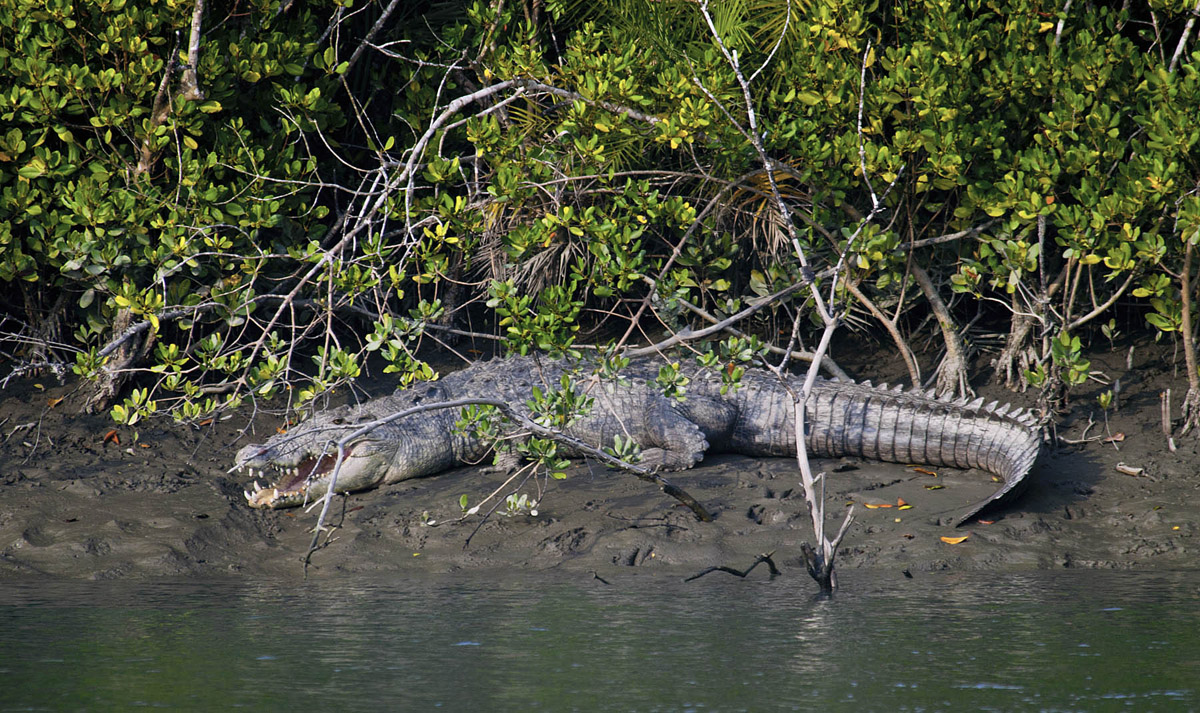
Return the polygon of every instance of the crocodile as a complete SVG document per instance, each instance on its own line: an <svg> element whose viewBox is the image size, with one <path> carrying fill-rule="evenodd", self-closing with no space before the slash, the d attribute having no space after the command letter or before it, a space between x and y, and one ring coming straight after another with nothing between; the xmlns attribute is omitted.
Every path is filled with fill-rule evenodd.
<svg viewBox="0 0 1200 713"><path fill-rule="evenodd" d="M567 427L563 433L597 449L612 446L617 435L640 445L641 464L656 470L684 470L697 465L708 453L724 452L763 457L796 455L795 399L804 377L779 377L764 368L746 368L736 388L728 388L719 372L697 366L679 367L687 381L682 399L665 396L656 382L661 361L634 359L615 379L598 377L587 363L533 355L486 360L445 376L365 402L324 411L288 431L240 449L233 469L256 478L244 496L253 508L280 508L305 504L325 495L337 458L337 441L371 422L407 411L411 413L376 427L348 442L336 485L337 492L359 491L481 462L492 452L492 441L456 427L462 409L438 406L446 402L485 399L506 403L530 416L529 399L534 386L547 393L564 383L595 400L590 411ZM896 463L981 469L1003 480L993 495L969 507L955 524L965 522L996 501L1014 494L1024 483L1039 454L1041 439L1035 415L1023 409L977 399L938 397L927 391L860 382L816 379L805 409L806 452L817 457L858 457ZM265 487L257 482L259 474L277 479ZM577 449L563 447L568 457L582 455Z"/></svg>

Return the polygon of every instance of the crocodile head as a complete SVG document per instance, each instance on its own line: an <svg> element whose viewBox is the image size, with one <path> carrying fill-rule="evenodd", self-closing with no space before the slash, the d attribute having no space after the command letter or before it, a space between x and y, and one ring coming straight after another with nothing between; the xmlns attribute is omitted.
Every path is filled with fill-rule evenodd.
<svg viewBox="0 0 1200 713"><path fill-rule="evenodd" d="M340 409L336 412L323 414L288 432L275 435L264 443L247 445L238 452L232 471L247 473L255 480L244 494L250 506L256 508L282 508L304 505L320 498L326 493L337 462L337 441L352 432L358 419L349 410ZM337 492L349 492L377 486L383 482L390 466L395 446L367 434L350 442L347 446L335 488ZM265 486L257 481L260 475L268 480Z"/></svg>

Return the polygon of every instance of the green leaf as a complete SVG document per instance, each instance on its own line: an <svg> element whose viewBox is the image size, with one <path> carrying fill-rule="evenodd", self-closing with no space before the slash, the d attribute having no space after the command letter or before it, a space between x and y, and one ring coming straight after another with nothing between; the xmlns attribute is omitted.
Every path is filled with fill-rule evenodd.
<svg viewBox="0 0 1200 713"><path fill-rule="evenodd" d="M813 106L822 102L822 98L820 95L807 91L803 91L796 93L796 97L803 103L808 106Z"/></svg>

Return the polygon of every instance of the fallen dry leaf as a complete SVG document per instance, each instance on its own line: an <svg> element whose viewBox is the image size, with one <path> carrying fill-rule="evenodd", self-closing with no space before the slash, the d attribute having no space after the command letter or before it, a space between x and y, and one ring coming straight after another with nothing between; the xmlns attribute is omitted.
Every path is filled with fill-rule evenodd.
<svg viewBox="0 0 1200 713"><path fill-rule="evenodd" d="M902 498L897 498L897 506L902 507L908 505L908 503Z"/></svg>
<svg viewBox="0 0 1200 713"><path fill-rule="evenodd" d="M923 486L928 490L935 490L942 489L946 486L940 485L929 485Z"/></svg>
<svg viewBox="0 0 1200 713"><path fill-rule="evenodd" d="M54 397L56 398L51 398L47 400L48 407L53 408L63 401L65 397Z"/></svg>
<svg viewBox="0 0 1200 713"><path fill-rule="evenodd" d="M1123 432L1118 432L1107 438L1103 440L1103 443L1118 443L1124 441L1126 437Z"/></svg>
<svg viewBox="0 0 1200 713"><path fill-rule="evenodd" d="M209 425L213 423L213 418L209 418L201 421L197 423L197 427L204 427Z"/></svg>
<svg viewBox="0 0 1200 713"><path fill-rule="evenodd" d="M106 443L111 441L117 445L120 445L119 435L115 429L113 430L109 430L104 436L102 442Z"/></svg>
<svg viewBox="0 0 1200 713"><path fill-rule="evenodd" d="M991 520L977 520L980 524L987 525L995 524L993 523L996 521Z"/></svg>
<svg viewBox="0 0 1200 713"><path fill-rule="evenodd" d="M949 537L943 536L940 538L942 542L953 545L959 544L965 541L969 538L969 535L966 535L958 537Z"/></svg>
<svg viewBox="0 0 1200 713"><path fill-rule="evenodd" d="M910 466L913 471L924 474L937 477L937 472L933 471L923 468L915 466Z"/></svg>
<svg viewBox="0 0 1200 713"><path fill-rule="evenodd" d="M1140 476L1145 472L1143 467L1130 466L1124 463L1119 463L1114 467L1118 472L1135 477Z"/></svg>
<svg viewBox="0 0 1200 713"><path fill-rule="evenodd" d="M869 509L893 508L893 505L889 503L864 503L864 506Z"/></svg>
<svg viewBox="0 0 1200 713"><path fill-rule="evenodd" d="M911 540L915 538L915 535L911 533L904 533L900 536L906 539Z"/></svg>

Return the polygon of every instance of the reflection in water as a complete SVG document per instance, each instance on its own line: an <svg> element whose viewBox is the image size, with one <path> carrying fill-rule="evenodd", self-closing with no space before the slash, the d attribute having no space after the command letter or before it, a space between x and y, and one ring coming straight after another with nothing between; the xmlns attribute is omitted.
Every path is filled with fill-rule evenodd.
<svg viewBox="0 0 1200 713"><path fill-rule="evenodd" d="M131 707L374 710L750 710L1184 710L1200 708L1200 611L1195 602L1200 574L1163 575L1090 572L924 575L912 580L845 571L842 590L833 601L813 598L807 580L748 581L711 578L693 583L642 574L604 584L532 573L515 578L436 579L412 582L228 583L0 583L0 710L127 709Z"/></svg>

